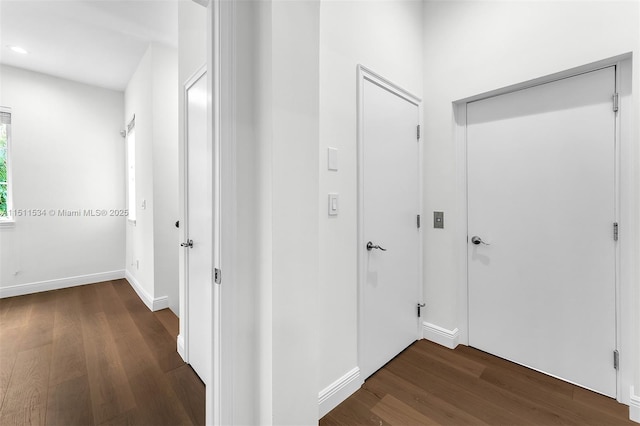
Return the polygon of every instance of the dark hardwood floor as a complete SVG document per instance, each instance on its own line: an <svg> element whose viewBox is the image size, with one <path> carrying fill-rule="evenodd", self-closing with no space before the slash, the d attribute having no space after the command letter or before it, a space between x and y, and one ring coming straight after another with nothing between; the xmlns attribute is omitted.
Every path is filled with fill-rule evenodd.
<svg viewBox="0 0 640 426"><path fill-rule="evenodd" d="M347 425L599 425L637 425L628 419L628 407L618 403L614 400L463 345L451 350L425 340L419 340L369 378L357 392L321 419L320 426Z"/></svg>
<svg viewBox="0 0 640 426"><path fill-rule="evenodd" d="M108 282L0 300L0 425L204 425L205 388L192 369L181 360L175 349L179 320L168 310L151 313L125 280ZM485 425L635 425L628 418L628 408L611 399L465 346L450 350L422 339L415 343L367 380L360 390L320 420L320 425Z"/></svg>
<svg viewBox="0 0 640 426"><path fill-rule="evenodd" d="M170 311L150 312L125 280L107 282L4 299L0 299L0 425L201 425L205 423L205 387L189 365L185 364L175 350L179 319Z"/></svg>

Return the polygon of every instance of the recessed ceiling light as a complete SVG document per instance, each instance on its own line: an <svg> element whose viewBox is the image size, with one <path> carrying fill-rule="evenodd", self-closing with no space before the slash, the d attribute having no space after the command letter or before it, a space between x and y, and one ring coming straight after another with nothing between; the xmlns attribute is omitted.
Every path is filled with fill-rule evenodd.
<svg viewBox="0 0 640 426"><path fill-rule="evenodd" d="M24 54L28 54L28 51L23 48L19 46L9 46L9 48L13 51L17 53Z"/></svg>

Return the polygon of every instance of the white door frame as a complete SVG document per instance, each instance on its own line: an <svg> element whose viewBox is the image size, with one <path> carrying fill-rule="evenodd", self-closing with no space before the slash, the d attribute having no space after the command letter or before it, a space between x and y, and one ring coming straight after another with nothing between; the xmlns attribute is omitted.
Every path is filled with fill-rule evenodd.
<svg viewBox="0 0 640 426"><path fill-rule="evenodd" d="M189 110L188 105L188 90L207 72L206 64L204 64L193 74L187 80L183 86L184 103L183 107L184 127L183 131L184 135L183 156L183 193L182 202L184 207L183 226L181 227L182 241L186 241L189 237L189 226L188 215L189 211L188 196L189 181L188 164L189 140L188 125ZM189 271L189 250L186 249L181 252L184 257L184 265L183 278L185 282L182 306L182 310L183 314L181 320L184 325L184 335L180 344L183 358L188 364L190 360L188 339L189 339ZM203 378L206 383L211 378Z"/></svg>
<svg viewBox="0 0 640 426"><path fill-rule="evenodd" d="M620 95L620 108L615 119L616 158L615 219L620 225L620 239L616 247L616 336L617 348L620 354L620 365L617 374L617 401L630 405L630 390L633 383L634 365L633 355L632 318L633 283L637 282L637 273L634 267L640 219L635 217L634 205L638 202L634 181L635 170L633 141L631 91L631 54L625 54L575 68L453 102L453 109L455 122L456 164L458 202L460 207L458 233L456 237L459 256L458 283L458 327L460 331L460 343L468 345L469 341L468 330L468 267L467 263L468 249L467 163L466 106L470 102L488 98L559 80L580 74L611 66L616 66L616 90Z"/></svg>
<svg viewBox="0 0 640 426"><path fill-rule="evenodd" d="M364 314L363 309L365 281L366 277L365 264L366 245L364 231L364 130L364 87L365 81L369 81L389 91L413 104L418 106L418 124L422 127L422 100L416 96L360 64L357 67L357 169L358 177L357 181L358 195L357 251L358 261L358 346L358 366L363 365L363 340ZM418 294L416 294L416 301L423 301L423 236L422 225L419 229L419 257ZM418 160L418 188L419 198L418 203L419 211L415 214L420 214L423 219L422 209L423 175L423 162ZM422 338L421 320L418 318L416 330L416 340ZM417 142L419 160L423 157L422 138ZM361 377L359 382L363 382L365 378ZM427 222L423 220L423 224Z"/></svg>
<svg viewBox="0 0 640 426"><path fill-rule="evenodd" d="M221 284L214 283L211 296L212 300L211 376L206 389L206 425L233 425L233 325L233 309L222 309L233 305L235 271L235 237L236 233L235 132L234 99L235 71L233 30L235 26L235 1L211 0L207 2L207 53L208 105L207 134L213 148L213 227L213 266L222 272ZM201 4L206 2L194 0Z"/></svg>

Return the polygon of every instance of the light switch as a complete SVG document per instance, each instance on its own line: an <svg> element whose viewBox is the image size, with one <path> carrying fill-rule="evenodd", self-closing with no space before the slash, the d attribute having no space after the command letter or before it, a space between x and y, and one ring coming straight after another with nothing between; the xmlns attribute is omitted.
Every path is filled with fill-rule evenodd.
<svg viewBox="0 0 640 426"><path fill-rule="evenodd" d="M337 171L338 169L338 152L337 148L328 147L328 170Z"/></svg>
<svg viewBox="0 0 640 426"><path fill-rule="evenodd" d="M338 194L336 193L330 193L328 199L328 212L329 216L337 216L338 214Z"/></svg>

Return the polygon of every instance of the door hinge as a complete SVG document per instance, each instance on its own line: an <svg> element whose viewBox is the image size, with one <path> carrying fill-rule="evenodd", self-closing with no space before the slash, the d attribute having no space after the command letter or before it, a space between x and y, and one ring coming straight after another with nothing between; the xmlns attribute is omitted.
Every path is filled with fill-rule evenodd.
<svg viewBox="0 0 640 426"><path fill-rule="evenodd" d="M421 217L418 213L417 218L417 228L420 228L421 226Z"/></svg>
<svg viewBox="0 0 640 426"><path fill-rule="evenodd" d="M618 112L619 108L619 95L618 93L614 93L612 97L613 103L613 110L614 112Z"/></svg>
<svg viewBox="0 0 640 426"><path fill-rule="evenodd" d="M427 305L424 303L418 303L417 306L417 315L419 319L421 316L421 309L425 307Z"/></svg>
<svg viewBox="0 0 640 426"><path fill-rule="evenodd" d="M614 350L613 355L614 367L617 371L619 368L619 352L618 350Z"/></svg>
<svg viewBox="0 0 640 426"><path fill-rule="evenodd" d="M613 237L614 241L618 241L619 237L619 226L617 222L614 222L613 227Z"/></svg>
<svg viewBox="0 0 640 426"><path fill-rule="evenodd" d="M420 140L421 134L421 126L419 125L417 125L417 139Z"/></svg>
<svg viewBox="0 0 640 426"><path fill-rule="evenodd" d="M221 270L217 268L214 268L213 274L214 278L214 282L217 284L221 284Z"/></svg>

